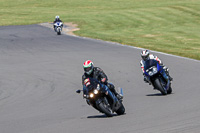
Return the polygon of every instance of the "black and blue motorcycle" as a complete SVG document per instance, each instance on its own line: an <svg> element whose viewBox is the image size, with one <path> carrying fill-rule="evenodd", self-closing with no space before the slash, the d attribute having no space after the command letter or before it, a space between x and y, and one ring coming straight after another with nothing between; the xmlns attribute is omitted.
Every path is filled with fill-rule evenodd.
<svg viewBox="0 0 200 133"><path fill-rule="evenodd" d="M156 89L160 91L163 95L171 94L172 93L171 82L172 81L168 80L170 79L163 76L167 76L165 70L164 71L163 66L160 66L158 62L152 59L149 60L145 62L144 73L151 85L152 84L154 88L155 89Z"/></svg>
<svg viewBox="0 0 200 133"><path fill-rule="evenodd" d="M85 79L84 83L85 85L83 90L78 90L75 92L79 93L82 91L84 91L84 95L83 93L84 98L86 98L86 102L102 113L104 113L106 116L111 117L116 113L119 115L121 115L125 113L125 109L122 102L122 99L118 99L114 94L114 93L111 92L106 85L102 84L96 80L92 78L87 78L89 79ZM123 92L121 87L121 91L120 93L123 97Z"/></svg>

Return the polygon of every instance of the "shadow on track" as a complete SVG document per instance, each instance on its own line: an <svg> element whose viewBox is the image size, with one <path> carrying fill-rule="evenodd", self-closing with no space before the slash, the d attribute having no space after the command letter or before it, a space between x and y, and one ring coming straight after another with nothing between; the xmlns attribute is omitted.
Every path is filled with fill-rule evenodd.
<svg viewBox="0 0 200 133"><path fill-rule="evenodd" d="M111 117L109 117L103 114L101 115L88 116L87 118L113 118ZM113 117L117 117L119 116L126 115L126 113L125 113L121 115L113 114Z"/></svg>
<svg viewBox="0 0 200 133"><path fill-rule="evenodd" d="M162 93L157 93L155 94L148 94L145 96L165 96L173 94L173 93L165 95L160 94Z"/></svg>
<svg viewBox="0 0 200 133"><path fill-rule="evenodd" d="M167 96L165 95L160 94L162 93L157 93L155 94L148 94L145 96Z"/></svg>
<svg viewBox="0 0 200 133"><path fill-rule="evenodd" d="M101 115L88 116L87 118L111 118L103 114ZM119 116L117 114L113 114L113 116Z"/></svg>

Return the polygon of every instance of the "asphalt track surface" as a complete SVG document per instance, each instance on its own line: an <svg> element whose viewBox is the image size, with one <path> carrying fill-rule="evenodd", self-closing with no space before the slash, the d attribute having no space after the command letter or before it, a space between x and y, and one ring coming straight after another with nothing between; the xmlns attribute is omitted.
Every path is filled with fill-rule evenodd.
<svg viewBox="0 0 200 133"><path fill-rule="evenodd" d="M200 133L200 69L200 62L193 60L157 53L155 52L170 69L170 73L174 80L172 84L173 90L173 94L165 96L160 95L160 93L147 84L144 84L139 62L141 50L137 49L97 40L64 35L59 36L51 29L36 25L30 25L26 26L6 26L0 27L0 132L3 133L77 133L130 133ZM116 116L109 118L87 105L81 94L76 94L75 91L82 88L81 83L81 77L83 73L82 63L87 59L91 59L95 65L101 67L109 77L109 81L113 83L117 87L122 87L124 91L124 103L126 110L126 114L121 116Z"/></svg>

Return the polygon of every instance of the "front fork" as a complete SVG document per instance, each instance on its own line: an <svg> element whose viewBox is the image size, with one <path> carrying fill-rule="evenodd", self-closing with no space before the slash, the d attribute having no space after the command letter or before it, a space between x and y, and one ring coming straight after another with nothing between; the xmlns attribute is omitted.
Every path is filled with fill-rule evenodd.
<svg viewBox="0 0 200 133"><path fill-rule="evenodd" d="M169 78L166 82L166 79L161 75L158 77L161 84L165 90L168 90L170 86L170 83L171 85ZM154 78L150 80L152 82L150 83L154 83L155 78ZM154 84L151 85L153 85L154 89L155 88Z"/></svg>
<svg viewBox="0 0 200 133"><path fill-rule="evenodd" d="M101 109L100 107L99 109L99 104L102 103L103 103L107 106L111 108L109 103L106 97L101 98L97 99L94 106L92 106L98 110L103 113Z"/></svg>

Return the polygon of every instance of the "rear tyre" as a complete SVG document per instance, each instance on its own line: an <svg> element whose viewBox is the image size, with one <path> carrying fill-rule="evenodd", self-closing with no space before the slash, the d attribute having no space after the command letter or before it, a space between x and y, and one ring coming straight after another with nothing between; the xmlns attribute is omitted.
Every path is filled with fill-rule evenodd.
<svg viewBox="0 0 200 133"><path fill-rule="evenodd" d="M106 114L106 116L110 117L114 116L113 115L111 108L104 103L102 101L98 106L98 107L100 110L102 112Z"/></svg>
<svg viewBox="0 0 200 133"><path fill-rule="evenodd" d="M125 113L125 109L122 103L121 102L121 107L115 112L119 115L121 115Z"/></svg>
<svg viewBox="0 0 200 133"><path fill-rule="evenodd" d="M167 89L167 94L171 94L172 93L172 89L170 84L168 91Z"/></svg>
<svg viewBox="0 0 200 133"><path fill-rule="evenodd" d="M162 94L162 95L166 95L167 93L167 92L161 84L159 79L157 79L159 78L155 79L154 84L155 88L159 90Z"/></svg>

